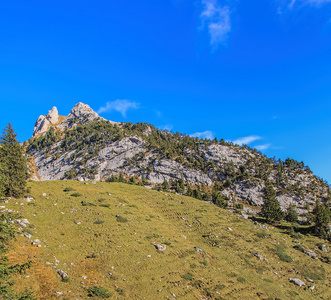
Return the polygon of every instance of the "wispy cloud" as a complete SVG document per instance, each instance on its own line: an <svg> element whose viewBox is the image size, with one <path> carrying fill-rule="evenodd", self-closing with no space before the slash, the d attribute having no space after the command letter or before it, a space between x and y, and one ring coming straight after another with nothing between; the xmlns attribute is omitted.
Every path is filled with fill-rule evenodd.
<svg viewBox="0 0 331 300"><path fill-rule="evenodd" d="M105 106L98 109L100 110L96 111L100 114L106 112L116 111L121 113L123 117L126 117L126 114L129 109L136 109L140 106L139 105L138 103L127 100L119 100L120 99L111 102L107 102Z"/></svg>
<svg viewBox="0 0 331 300"><path fill-rule="evenodd" d="M239 138L231 142L235 143L233 144L243 145L247 145L257 140L261 139L261 137L256 135L251 135L253 136L248 136Z"/></svg>
<svg viewBox="0 0 331 300"><path fill-rule="evenodd" d="M305 0L302 2L306 2L304 3L309 4L317 6L321 6L328 3L331 3L331 0Z"/></svg>
<svg viewBox="0 0 331 300"><path fill-rule="evenodd" d="M202 0L203 10L200 16L202 23L202 28L207 27L209 32L210 38L210 44L214 49L225 42L227 41L228 35L231 30L230 10L228 6L220 6L217 0Z"/></svg>
<svg viewBox="0 0 331 300"><path fill-rule="evenodd" d="M213 139L214 137L214 135L212 131L206 131L202 132L197 132L189 135L192 137L205 138L209 139Z"/></svg>
<svg viewBox="0 0 331 300"><path fill-rule="evenodd" d="M173 125L169 124L167 124L165 125L157 127L162 130L164 130L171 131L173 127Z"/></svg>
<svg viewBox="0 0 331 300"><path fill-rule="evenodd" d="M291 10L294 6L299 5L308 5L318 7L322 6L328 3L331 3L331 0L287 0L285 5L286 5L287 8Z"/></svg>
<svg viewBox="0 0 331 300"><path fill-rule="evenodd" d="M257 145L255 148L258 150L268 150L266 149L270 148L271 144L265 144L261 145Z"/></svg>

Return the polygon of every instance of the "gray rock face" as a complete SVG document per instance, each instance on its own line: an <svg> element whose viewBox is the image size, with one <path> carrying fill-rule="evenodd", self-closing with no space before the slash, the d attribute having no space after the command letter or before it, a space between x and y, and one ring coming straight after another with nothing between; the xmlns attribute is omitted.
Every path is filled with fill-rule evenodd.
<svg viewBox="0 0 331 300"><path fill-rule="evenodd" d="M301 280L297 278L289 278L289 281L292 282L297 285L300 286L300 287L305 285L305 283Z"/></svg>

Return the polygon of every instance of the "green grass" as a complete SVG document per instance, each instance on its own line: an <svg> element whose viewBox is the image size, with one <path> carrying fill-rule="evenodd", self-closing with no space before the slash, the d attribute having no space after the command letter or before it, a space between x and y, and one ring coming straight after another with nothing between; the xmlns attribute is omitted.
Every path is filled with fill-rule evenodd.
<svg viewBox="0 0 331 300"><path fill-rule="evenodd" d="M108 183L86 184L76 181L30 182L34 206L26 205L21 206L14 198L4 205L18 211L34 225L30 228L34 239L40 239L42 248L32 247L40 252L36 258L54 277L47 293L40 276L46 271L35 272L33 267L19 278L16 285L20 289L38 287L36 282L40 282L39 293L44 295L44 299L56 299L55 289L63 291L63 299L87 299L88 295L97 299L103 297L95 295L104 288L114 297L120 299L170 299L173 293L182 299L199 299L203 298L216 299L292 299L297 293L297 299L328 299L328 291L331 284L331 266L318 260L314 260L294 248L298 243L290 236L273 227L267 232L256 226L250 221L239 217L225 210L196 199L177 195L166 196L162 193L137 186L118 183ZM305 280L313 279L316 287L314 291L297 287L288 281L288 277L295 277ZM312 236L304 236L300 242L310 249L314 249L318 243L331 244ZM62 282L56 272L57 267L69 274L70 282ZM64 190L67 186L79 192L81 197L72 197ZM153 244L162 244L167 246L165 252L158 251ZM19 236L17 242L20 247L27 244L27 239ZM266 260L261 261L254 255L258 251ZM15 249L18 254L28 247ZM49 199L42 197L42 192L47 192ZM203 253L196 252L195 247L203 249ZM59 262L55 269L55 257ZM292 269L299 273L288 273ZM228 227L232 228L233 232L228 231Z"/></svg>

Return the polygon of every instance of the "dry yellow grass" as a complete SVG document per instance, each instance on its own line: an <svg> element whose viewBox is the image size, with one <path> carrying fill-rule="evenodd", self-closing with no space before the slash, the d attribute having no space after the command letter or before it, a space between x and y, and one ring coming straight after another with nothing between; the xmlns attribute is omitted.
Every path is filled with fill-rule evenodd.
<svg viewBox="0 0 331 300"><path fill-rule="evenodd" d="M175 296L179 299L330 299L331 271L330 265L312 259L292 247L298 243L277 229L264 230L241 217L209 204L189 197L157 192L141 187L117 183L85 183L74 181L29 182L34 201L29 204L21 200L11 200L6 206L22 213L31 223L28 229L33 235L33 239L40 239L42 247L30 246L26 238L20 237L9 256L12 261L23 261L29 258L33 260L33 268L20 278L19 288L32 287L39 299L50 299L55 296L61 299L87 299L87 288L94 286L101 286L109 290L115 299L171 299ZM286 253L293 258L293 262L281 261L275 252L277 245L282 245ZM315 237L307 236L299 241L312 250L321 241ZM289 282L288 277L296 277L306 281L306 287L316 285L314 290L301 288ZM58 268L64 270L70 277L70 282L62 282L56 272ZM167 249L163 252L157 250L152 243L167 245ZM254 254L260 252L266 260L260 261ZM56 296L55 290L63 292L62 296ZM314 283L307 282L310 277L315 277ZM63 192L66 187L71 187L72 191ZM203 253L196 252L195 247L202 249ZM75 198L74 193L82 194ZM321 256L322 252L314 250Z"/></svg>

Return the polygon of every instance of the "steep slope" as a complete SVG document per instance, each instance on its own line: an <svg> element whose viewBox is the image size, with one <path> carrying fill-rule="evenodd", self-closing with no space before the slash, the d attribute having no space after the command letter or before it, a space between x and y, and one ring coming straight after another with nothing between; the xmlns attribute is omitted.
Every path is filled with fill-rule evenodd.
<svg viewBox="0 0 331 300"><path fill-rule="evenodd" d="M40 180L76 179L83 180L105 180L114 175L124 174L129 177L135 176L137 180L145 178L153 184L161 184L166 180L175 186L178 181L183 180L187 185L199 186L200 190L207 190L217 182L224 198L233 202L243 201L251 205L262 205L265 180L271 181L277 192L277 197L284 211L291 203L296 205L300 214L308 212L309 205L313 205L316 199L327 200L330 196L330 187L322 180L316 177L304 163L289 159L284 161L268 158L257 151L246 146L242 147L228 143L223 140L204 140L177 133L157 130L154 126L147 124L116 123L102 119L85 104L79 103L73 109L67 118L60 124L55 127L51 127L46 133L29 141L28 153L33 156ZM211 200L209 195L206 200Z"/></svg>
<svg viewBox="0 0 331 300"><path fill-rule="evenodd" d="M30 182L31 194L29 200L9 199L4 205L6 209L21 212L22 218L19 222L23 236L19 238L9 257L12 261L33 259L33 267L17 277L16 289L33 288L38 299L88 299L90 288L99 287L107 289L115 299L174 299L329 299L331 280L330 254L321 250L321 243L326 243L323 248L330 252L330 244L315 237L296 234L294 239L290 235L282 234L279 229L264 226L193 198L159 192L136 186L118 183L65 181ZM299 250L303 248L314 250L317 260ZM69 276L69 280L62 281L56 270L61 270ZM288 279L301 279L305 286L299 287Z"/></svg>

